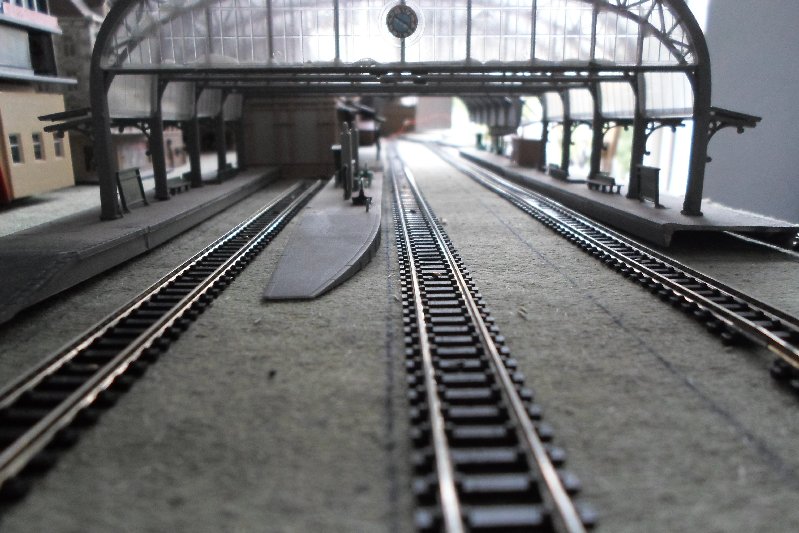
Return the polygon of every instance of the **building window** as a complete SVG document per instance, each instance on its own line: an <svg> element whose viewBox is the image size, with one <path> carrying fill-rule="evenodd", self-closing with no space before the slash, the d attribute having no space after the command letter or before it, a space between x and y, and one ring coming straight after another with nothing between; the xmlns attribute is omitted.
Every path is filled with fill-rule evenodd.
<svg viewBox="0 0 799 533"><path fill-rule="evenodd" d="M54 154L56 158L62 158L64 154L63 143L63 137L54 134L53 140Z"/></svg>
<svg viewBox="0 0 799 533"><path fill-rule="evenodd" d="M16 164L23 163L23 158L21 142L21 138L19 134L10 134L9 137L9 146L10 144L12 162Z"/></svg>
<svg viewBox="0 0 799 533"><path fill-rule="evenodd" d="M41 133L33 133L32 136L33 150L34 160L44 160L44 150Z"/></svg>

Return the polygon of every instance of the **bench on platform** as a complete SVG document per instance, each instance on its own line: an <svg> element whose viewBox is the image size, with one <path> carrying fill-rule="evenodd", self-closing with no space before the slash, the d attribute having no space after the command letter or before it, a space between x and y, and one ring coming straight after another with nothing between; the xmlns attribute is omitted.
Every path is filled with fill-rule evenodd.
<svg viewBox="0 0 799 533"><path fill-rule="evenodd" d="M166 184L170 195L173 196L181 192L188 191L192 184L188 181L186 181L184 177L175 177L167 180Z"/></svg>
<svg viewBox="0 0 799 533"><path fill-rule="evenodd" d="M228 163L223 169L218 171L216 179L217 182L220 183L235 176L239 170Z"/></svg>
<svg viewBox="0 0 799 533"><path fill-rule="evenodd" d="M140 170L138 167L119 170L116 174L117 185L121 204L123 211L129 212L130 208L140 204L149 205L144 192Z"/></svg>
<svg viewBox="0 0 799 533"><path fill-rule="evenodd" d="M588 188L592 190L597 190L605 193L614 194L612 193L620 194L621 184L616 184L615 179L606 173L598 173L593 177L586 180Z"/></svg>
<svg viewBox="0 0 799 533"><path fill-rule="evenodd" d="M563 181L567 181L569 176L565 170L561 169L559 165L550 164L547 169L549 175L554 178Z"/></svg>
<svg viewBox="0 0 799 533"><path fill-rule="evenodd" d="M634 177L637 183L637 196L640 201L649 201L653 202L656 208L660 208L664 207L659 203L659 168L642 165L636 165L636 171Z"/></svg>

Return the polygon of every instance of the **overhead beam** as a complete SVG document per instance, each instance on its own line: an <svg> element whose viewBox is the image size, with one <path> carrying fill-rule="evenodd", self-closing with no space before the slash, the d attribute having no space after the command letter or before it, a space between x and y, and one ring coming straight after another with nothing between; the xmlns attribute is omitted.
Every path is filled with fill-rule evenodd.
<svg viewBox="0 0 799 533"><path fill-rule="evenodd" d="M251 74L332 74L339 73L385 75L393 73L408 74L445 74L472 73L496 75L506 73L524 73L545 75L559 73L568 73L572 75L589 74L651 72L693 72L694 66L673 64L665 65L610 65L581 61L558 63L537 60L530 62L505 62L500 65L468 64L414 63L337 64L333 63L314 63L312 67L306 66L283 66L263 64L197 64L187 65L165 64L127 64L103 69L114 74L159 74L167 77L172 73L188 73L195 72L213 74L232 74L240 76Z"/></svg>

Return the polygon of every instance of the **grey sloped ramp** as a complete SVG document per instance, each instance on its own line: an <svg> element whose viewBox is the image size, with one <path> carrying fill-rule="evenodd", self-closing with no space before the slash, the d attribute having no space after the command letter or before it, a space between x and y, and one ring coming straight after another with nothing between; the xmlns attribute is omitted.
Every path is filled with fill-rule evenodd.
<svg viewBox="0 0 799 533"><path fill-rule="evenodd" d="M350 201L344 202L342 188L335 188L333 180L311 201L302 214L297 227L283 252L263 294L264 300L311 299L321 295L343 282L365 266L374 255L380 243L381 206L383 182L382 173L376 172L370 188L366 188L366 195L374 197L368 213L363 206L353 206Z"/></svg>

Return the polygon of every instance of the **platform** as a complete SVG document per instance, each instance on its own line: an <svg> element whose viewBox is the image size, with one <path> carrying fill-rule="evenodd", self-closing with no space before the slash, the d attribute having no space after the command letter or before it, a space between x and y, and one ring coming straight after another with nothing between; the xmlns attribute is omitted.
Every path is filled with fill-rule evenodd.
<svg viewBox="0 0 799 533"><path fill-rule="evenodd" d="M364 267L374 255L380 243L380 229L382 213L383 172L375 171L371 186L365 189L365 194L372 197L371 207L367 213L365 207L343 200L343 189L335 186L333 179L313 198L302 214L299 223L283 253L268 283L263 295L265 300L306 299L316 298L342 283Z"/></svg>
<svg viewBox="0 0 799 533"><path fill-rule="evenodd" d="M261 167L246 170L234 178L220 184L208 185L179 194L166 201L159 201L152 198L153 191L148 192L149 205L136 207L119 220L99 221L99 207L94 207L54 221L17 232L0 238L0 323L8 321L22 310L28 307L156 247L235 203L278 177L277 169Z"/></svg>
<svg viewBox="0 0 799 533"><path fill-rule="evenodd" d="M570 183L555 179L536 169L520 167L506 157L474 149L462 149L458 152L463 157L511 180L543 194L600 222L658 245L668 247L677 234L687 232L713 232L732 231L751 235L764 234L776 235L781 234L791 235L799 231L799 226L768 217L727 207L705 199L702 205L703 216L693 217L682 215L682 198L660 194L661 207L657 208L651 203L628 199L623 194L609 194L589 189L585 184Z"/></svg>

